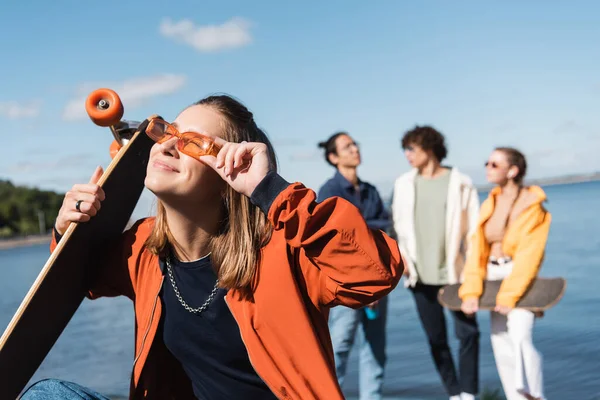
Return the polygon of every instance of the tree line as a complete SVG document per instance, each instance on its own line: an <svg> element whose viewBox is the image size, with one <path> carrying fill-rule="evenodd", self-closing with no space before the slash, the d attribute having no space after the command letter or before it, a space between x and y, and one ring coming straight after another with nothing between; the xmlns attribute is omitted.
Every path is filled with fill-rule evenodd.
<svg viewBox="0 0 600 400"><path fill-rule="evenodd" d="M8 180L0 180L0 237L9 237L45 233L49 232L52 228L62 203L64 197L64 193L60 193L21 186L16 186Z"/></svg>

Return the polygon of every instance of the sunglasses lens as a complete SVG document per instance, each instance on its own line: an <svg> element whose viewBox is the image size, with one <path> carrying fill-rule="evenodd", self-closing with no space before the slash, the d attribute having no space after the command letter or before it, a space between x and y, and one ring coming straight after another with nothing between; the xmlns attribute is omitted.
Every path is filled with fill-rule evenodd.
<svg viewBox="0 0 600 400"><path fill-rule="evenodd" d="M167 140L173 136L177 136L177 130L173 126L162 120L158 119L152 119L146 129L146 134L153 140L158 143L161 143Z"/></svg>
<svg viewBox="0 0 600 400"><path fill-rule="evenodd" d="M181 137L177 144L178 150L187 155L194 158L198 158L204 155L210 155L217 156L219 148L210 137L194 133L184 133Z"/></svg>

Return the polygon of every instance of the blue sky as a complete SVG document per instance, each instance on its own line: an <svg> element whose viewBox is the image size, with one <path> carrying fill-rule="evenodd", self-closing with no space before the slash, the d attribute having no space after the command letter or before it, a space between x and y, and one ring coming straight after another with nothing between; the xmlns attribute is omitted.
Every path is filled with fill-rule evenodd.
<svg viewBox="0 0 600 400"><path fill-rule="evenodd" d="M384 196L389 195L395 177L409 169L398 144L402 133L416 124L431 124L447 135L450 151L448 162L470 174L477 183L483 183L483 163L494 145L518 146L529 157L531 178L600 170L600 103L600 3L591 1L515 1L493 2L467 1L366 1L340 0L315 3L223 1L172 1L168 7L165 2L107 0L100 2L11 2L0 6L0 55L0 116L3 120L2 141L8 147L0 161L0 179L61 191L88 179L96 165L109 165L110 131L94 126L84 112L83 102L88 92L103 85L116 89L123 97L126 118L140 120L156 112L171 120L185 106L207 95L224 91L237 97L254 112L256 121L274 141L283 177L316 189L333 174L316 145L340 128L349 131L361 145L363 162L358 175L376 185ZM151 200L147 192L136 213L146 213Z"/></svg>

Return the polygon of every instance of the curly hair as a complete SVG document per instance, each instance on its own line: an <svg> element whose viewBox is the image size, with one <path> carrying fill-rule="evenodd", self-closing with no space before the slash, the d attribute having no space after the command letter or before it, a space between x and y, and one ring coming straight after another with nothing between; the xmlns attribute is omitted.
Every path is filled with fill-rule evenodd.
<svg viewBox="0 0 600 400"><path fill-rule="evenodd" d="M432 152L439 162L446 158L448 152L447 149L444 136L437 130L430 126L418 126L406 132L401 140L402 148L405 149L411 145L416 145L420 147L425 151L432 151Z"/></svg>

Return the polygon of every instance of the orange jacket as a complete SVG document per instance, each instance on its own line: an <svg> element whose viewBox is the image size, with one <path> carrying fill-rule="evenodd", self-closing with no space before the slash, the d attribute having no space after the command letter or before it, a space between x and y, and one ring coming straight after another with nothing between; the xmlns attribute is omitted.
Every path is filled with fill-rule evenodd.
<svg viewBox="0 0 600 400"><path fill-rule="evenodd" d="M279 399L344 399L336 378L332 348L327 322L330 307L340 305L358 308L385 296L396 286L402 275L403 266L397 243L382 232L369 229L357 208L346 200L336 197L317 203L315 193L298 183L288 185L274 200L267 215L275 229L272 238L262 251L253 301L241 300L235 290L230 290L225 299L238 325L252 364L259 375ZM150 253L143 245L152 229L154 218L147 218L139 221L123 235L115 251L101 269L89 294L89 298L124 295L133 300L135 309L135 351L130 398L156 399L193 398L190 383L180 366L167 350L157 331L162 309L159 294L164 278L157 256ZM53 239L51 251L57 246Z"/></svg>
<svg viewBox="0 0 600 400"><path fill-rule="evenodd" d="M526 291L533 280L537 275L543 261L547 239L551 222L551 215L541 204L547 199L544 191L538 185L526 188L527 192L523 201L516 205L502 242L502 252L513 259L513 270L503 281L496 299L496 304L514 307ZM464 280L459 290L459 295L462 300L481 296L483 288L483 282L486 277L490 246L485 237L483 229L485 224L492 215L494 210L496 197L502 190L497 186L490 193L488 197L482 205L477 229L474 235L470 253L467 260L464 271Z"/></svg>

